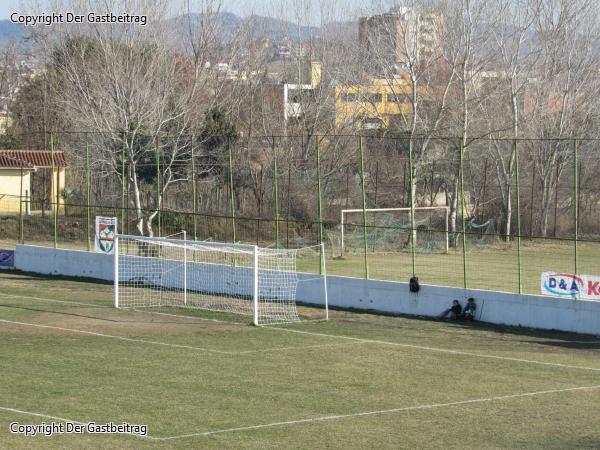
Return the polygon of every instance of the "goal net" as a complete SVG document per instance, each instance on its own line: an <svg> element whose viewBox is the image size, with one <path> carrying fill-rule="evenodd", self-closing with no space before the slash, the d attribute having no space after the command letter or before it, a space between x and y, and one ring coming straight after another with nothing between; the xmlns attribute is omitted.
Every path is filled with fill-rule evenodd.
<svg viewBox="0 0 600 450"><path fill-rule="evenodd" d="M326 275L317 277L299 273L296 268L297 253L302 249L272 249L249 245L118 235L115 240L115 307L191 307L252 316L255 325L294 322L300 321L296 305L298 285L300 281L310 281L314 284L307 289L315 294L315 282L321 289L319 299L311 299L315 303L323 303L327 309L326 292ZM314 253L324 261L323 247L319 246Z"/></svg>
<svg viewBox="0 0 600 450"><path fill-rule="evenodd" d="M345 209L341 211L340 231L338 235L330 235L332 247L337 248L340 255L364 252L365 236L368 251L375 252L395 252L411 250L411 240L415 235L415 247L418 252L427 253L447 253L449 248L448 230L449 224L449 207L414 207L414 222L415 232L411 233L411 208L402 208L373 208L364 210L367 219L364 223L363 209Z"/></svg>
<svg viewBox="0 0 600 450"><path fill-rule="evenodd" d="M489 219L486 221L479 224L475 222L475 218L471 218L467 223L466 221L467 237L470 246L478 246L483 247L494 244L498 242L498 237L495 226L495 223L493 219Z"/></svg>

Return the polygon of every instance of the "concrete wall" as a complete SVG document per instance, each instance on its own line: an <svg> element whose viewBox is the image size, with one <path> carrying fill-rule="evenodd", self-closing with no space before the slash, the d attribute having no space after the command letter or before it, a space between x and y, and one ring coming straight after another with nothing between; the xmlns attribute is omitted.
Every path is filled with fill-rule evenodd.
<svg viewBox="0 0 600 450"><path fill-rule="evenodd" d="M26 245L17 245L15 252L15 269L47 275L60 275L78 277L86 277L109 281L113 280L113 256L82 251L57 249L46 247Z"/></svg>
<svg viewBox="0 0 600 450"><path fill-rule="evenodd" d="M467 297L475 297L478 307L476 319L492 323L595 334L600 334L600 302L498 292L423 285L417 294L410 293L407 283L381 281L335 276L327 276L329 306L370 310L382 312L427 316L436 316L450 305L452 299L457 298L464 304ZM113 260L112 256L73 250L66 250L22 245L18 245L15 254L15 267L20 270L35 272L43 274L88 277L106 280L113 280ZM223 268L223 266L196 263L188 265L188 280L190 289L216 289L224 284L218 281L217 272L227 280L236 279L232 293L249 295L251 287L251 271L246 268ZM296 298L304 303L323 304L323 278L310 274L300 274ZM169 271L172 275L161 277L162 286L181 282L175 279L177 271Z"/></svg>
<svg viewBox="0 0 600 450"><path fill-rule="evenodd" d="M452 299L457 298L463 306L469 296L475 298L478 307L476 319L489 323L595 334L600 335L600 302L568 299L534 295L521 295L509 293L428 285L422 285L419 294L410 293L407 283L379 281L335 276L327 276L329 304L346 308L369 309L381 312L435 317L450 306ZM299 283L298 300L307 297L306 288ZM311 290L319 289L317 283Z"/></svg>

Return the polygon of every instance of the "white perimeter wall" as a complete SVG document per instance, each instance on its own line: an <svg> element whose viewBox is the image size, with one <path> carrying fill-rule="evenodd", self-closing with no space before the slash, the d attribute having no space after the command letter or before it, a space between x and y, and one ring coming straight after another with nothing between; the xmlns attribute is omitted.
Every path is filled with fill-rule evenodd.
<svg viewBox="0 0 600 450"><path fill-rule="evenodd" d="M368 280L337 276L327 276L329 306L424 316L436 316L450 305L452 299L457 298L464 304L467 297L475 297L478 306L477 319L486 322L501 324L595 334L600 335L600 302L508 293L426 285L422 285L419 294L409 293L408 283ZM22 245L18 245L15 254L15 269L49 275L60 275L92 278L109 281L113 280L113 257L89 252ZM300 274L297 295L298 301L317 304L323 304L323 278L310 274ZM238 288L245 291L251 287L249 269L237 268ZM201 278L212 280L211 271L203 264L196 263L197 268L188 267L189 274L202 270L203 277L194 276L195 281Z"/></svg>

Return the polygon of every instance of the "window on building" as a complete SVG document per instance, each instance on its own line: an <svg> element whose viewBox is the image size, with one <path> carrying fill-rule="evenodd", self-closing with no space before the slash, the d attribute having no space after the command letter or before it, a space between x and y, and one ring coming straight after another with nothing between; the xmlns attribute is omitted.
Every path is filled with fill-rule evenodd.
<svg viewBox="0 0 600 450"><path fill-rule="evenodd" d="M363 101L370 103L381 103L382 99L382 95L380 94L366 94L365 96L365 100Z"/></svg>
<svg viewBox="0 0 600 450"><path fill-rule="evenodd" d="M384 123L382 119L380 118L364 118L361 122L361 128L366 130L379 129L383 127Z"/></svg>
<svg viewBox="0 0 600 450"><path fill-rule="evenodd" d="M357 96L357 95L358 94L354 93L343 92L341 95L341 101L344 102L349 103L356 102Z"/></svg>
<svg viewBox="0 0 600 450"><path fill-rule="evenodd" d="M315 97L314 93L312 89L293 89L295 90L290 89L288 92L288 102L293 103L304 103L314 101Z"/></svg>
<svg viewBox="0 0 600 450"><path fill-rule="evenodd" d="M394 94L396 93L389 93L391 94L387 94L387 102L400 103L398 104L409 103L411 102L411 97L409 94L403 93Z"/></svg>

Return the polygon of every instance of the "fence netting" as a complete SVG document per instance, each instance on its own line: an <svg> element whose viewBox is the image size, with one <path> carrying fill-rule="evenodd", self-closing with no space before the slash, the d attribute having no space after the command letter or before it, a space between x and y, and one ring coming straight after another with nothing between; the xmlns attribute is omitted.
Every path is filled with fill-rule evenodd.
<svg viewBox="0 0 600 450"><path fill-rule="evenodd" d="M406 281L415 273L422 283L539 294L541 272L550 271L598 275L600 240L600 185L595 140L544 140L482 139L467 143L455 138L415 138L347 135L259 136L231 138L184 136L131 136L95 133L56 132L31 141L48 152L63 152L68 163L60 176L57 166L12 171L8 192L0 192L0 246L13 247L17 242L93 250L95 216L118 217L120 232L135 235L166 236L186 229L189 239L247 243L276 248L300 248L324 242L327 250L328 274ZM31 142L14 150L29 150Z"/></svg>

